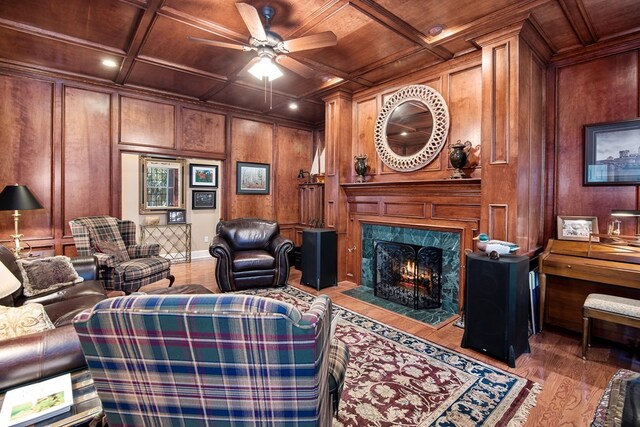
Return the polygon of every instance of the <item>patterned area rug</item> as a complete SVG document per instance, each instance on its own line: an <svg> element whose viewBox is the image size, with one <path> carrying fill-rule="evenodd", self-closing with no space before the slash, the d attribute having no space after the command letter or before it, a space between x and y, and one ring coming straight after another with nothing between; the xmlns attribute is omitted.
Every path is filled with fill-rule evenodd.
<svg viewBox="0 0 640 427"><path fill-rule="evenodd" d="M334 336L349 345L351 356L338 416L333 426L519 426L524 423L541 389L540 385L447 349L425 340L390 327L334 304L334 315L341 316ZM292 287L242 292L256 294L292 303L304 311L315 296Z"/></svg>

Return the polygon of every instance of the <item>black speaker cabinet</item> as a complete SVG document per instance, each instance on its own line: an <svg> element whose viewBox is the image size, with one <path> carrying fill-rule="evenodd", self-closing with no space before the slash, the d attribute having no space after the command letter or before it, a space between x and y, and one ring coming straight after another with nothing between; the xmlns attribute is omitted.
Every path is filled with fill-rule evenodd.
<svg viewBox="0 0 640 427"><path fill-rule="evenodd" d="M329 229L304 229L302 236L302 274L301 283L313 286L317 290L337 284L337 235L335 230Z"/></svg>
<svg viewBox="0 0 640 427"><path fill-rule="evenodd" d="M502 256L497 260L490 259L485 253L472 253L467 255L466 262L465 311L465 329L461 345L464 348L474 348L508 363L510 367L515 368L515 361L520 354L530 352L528 337L528 314L529 286L528 282L529 260L528 256Z"/></svg>

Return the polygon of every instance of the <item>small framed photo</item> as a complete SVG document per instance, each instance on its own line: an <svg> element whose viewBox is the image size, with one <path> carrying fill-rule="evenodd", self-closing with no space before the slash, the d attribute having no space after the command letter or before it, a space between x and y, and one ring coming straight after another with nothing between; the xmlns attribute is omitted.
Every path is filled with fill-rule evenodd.
<svg viewBox="0 0 640 427"><path fill-rule="evenodd" d="M189 183L190 187L205 187L218 188L218 166L216 165L190 164L189 167L190 179Z"/></svg>
<svg viewBox="0 0 640 427"><path fill-rule="evenodd" d="M216 209L216 191L208 191L192 190L192 209Z"/></svg>
<svg viewBox="0 0 640 427"><path fill-rule="evenodd" d="M597 217L589 216L557 216L557 224L558 240L589 241L591 234L599 234ZM599 241L598 237L591 240L594 241Z"/></svg>
<svg viewBox="0 0 640 427"><path fill-rule="evenodd" d="M585 134L584 185L640 185L640 156L638 149L640 138L640 119L634 119L625 121L610 123L593 124L585 126Z"/></svg>
<svg viewBox="0 0 640 427"><path fill-rule="evenodd" d="M181 224L186 223L186 211L184 210L168 210L167 213L167 224Z"/></svg>
<svg viewBox="0 0 640 427"><path fill-rule="evenodd" d="M270 164L237 162L236 190L236 194L269 194L270 190Z"/></svg>

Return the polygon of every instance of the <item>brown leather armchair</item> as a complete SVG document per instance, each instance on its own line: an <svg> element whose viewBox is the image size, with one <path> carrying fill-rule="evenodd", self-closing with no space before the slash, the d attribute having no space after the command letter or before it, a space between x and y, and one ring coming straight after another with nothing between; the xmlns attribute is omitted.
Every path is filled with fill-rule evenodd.
<svg viewBox="0 0 640 427"><path fill-rule="evenodd" d="M293 243L280 235L279 225L274 221L252 218L242 218L226 221L220 221L216 228L217 235L213 238L209 250L210 254L217 259L216 270L216 279L220 290L224 292L240 290L257 287L286 285L289 275L289 265L288 254L293 248Z"/></svg>
<svg viewBox="0 0 640 427"><path fill-rule="evenodd" d="M81 283L32 297L24 297L22 285L15 292L0 300L0 304L6 306L21 306L28 303L41 303L56 328L0 341L0 390L84 367L86 363L77 335L71 323L76 314L107 298L101 281L95 280L97 275L97 263L93 256L72 259L72 264L79 275L85 279ZM22 276L13 253L0 244L0 260L22 283Z"/></svg>

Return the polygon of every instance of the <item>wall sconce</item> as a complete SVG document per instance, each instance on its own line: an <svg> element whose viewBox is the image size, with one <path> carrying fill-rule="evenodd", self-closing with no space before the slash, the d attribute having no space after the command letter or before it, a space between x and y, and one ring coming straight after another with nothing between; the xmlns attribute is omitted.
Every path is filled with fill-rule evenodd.
<svg viewBox="0 0 640 427"><path fill-rule="evenodd" d="M300 169L297 178L300 179L304 179L306 173L309 178L307 179L309 180L305 180L304 183L308 183L311 181L311 177L309 172L302 169Z"/></svg>

